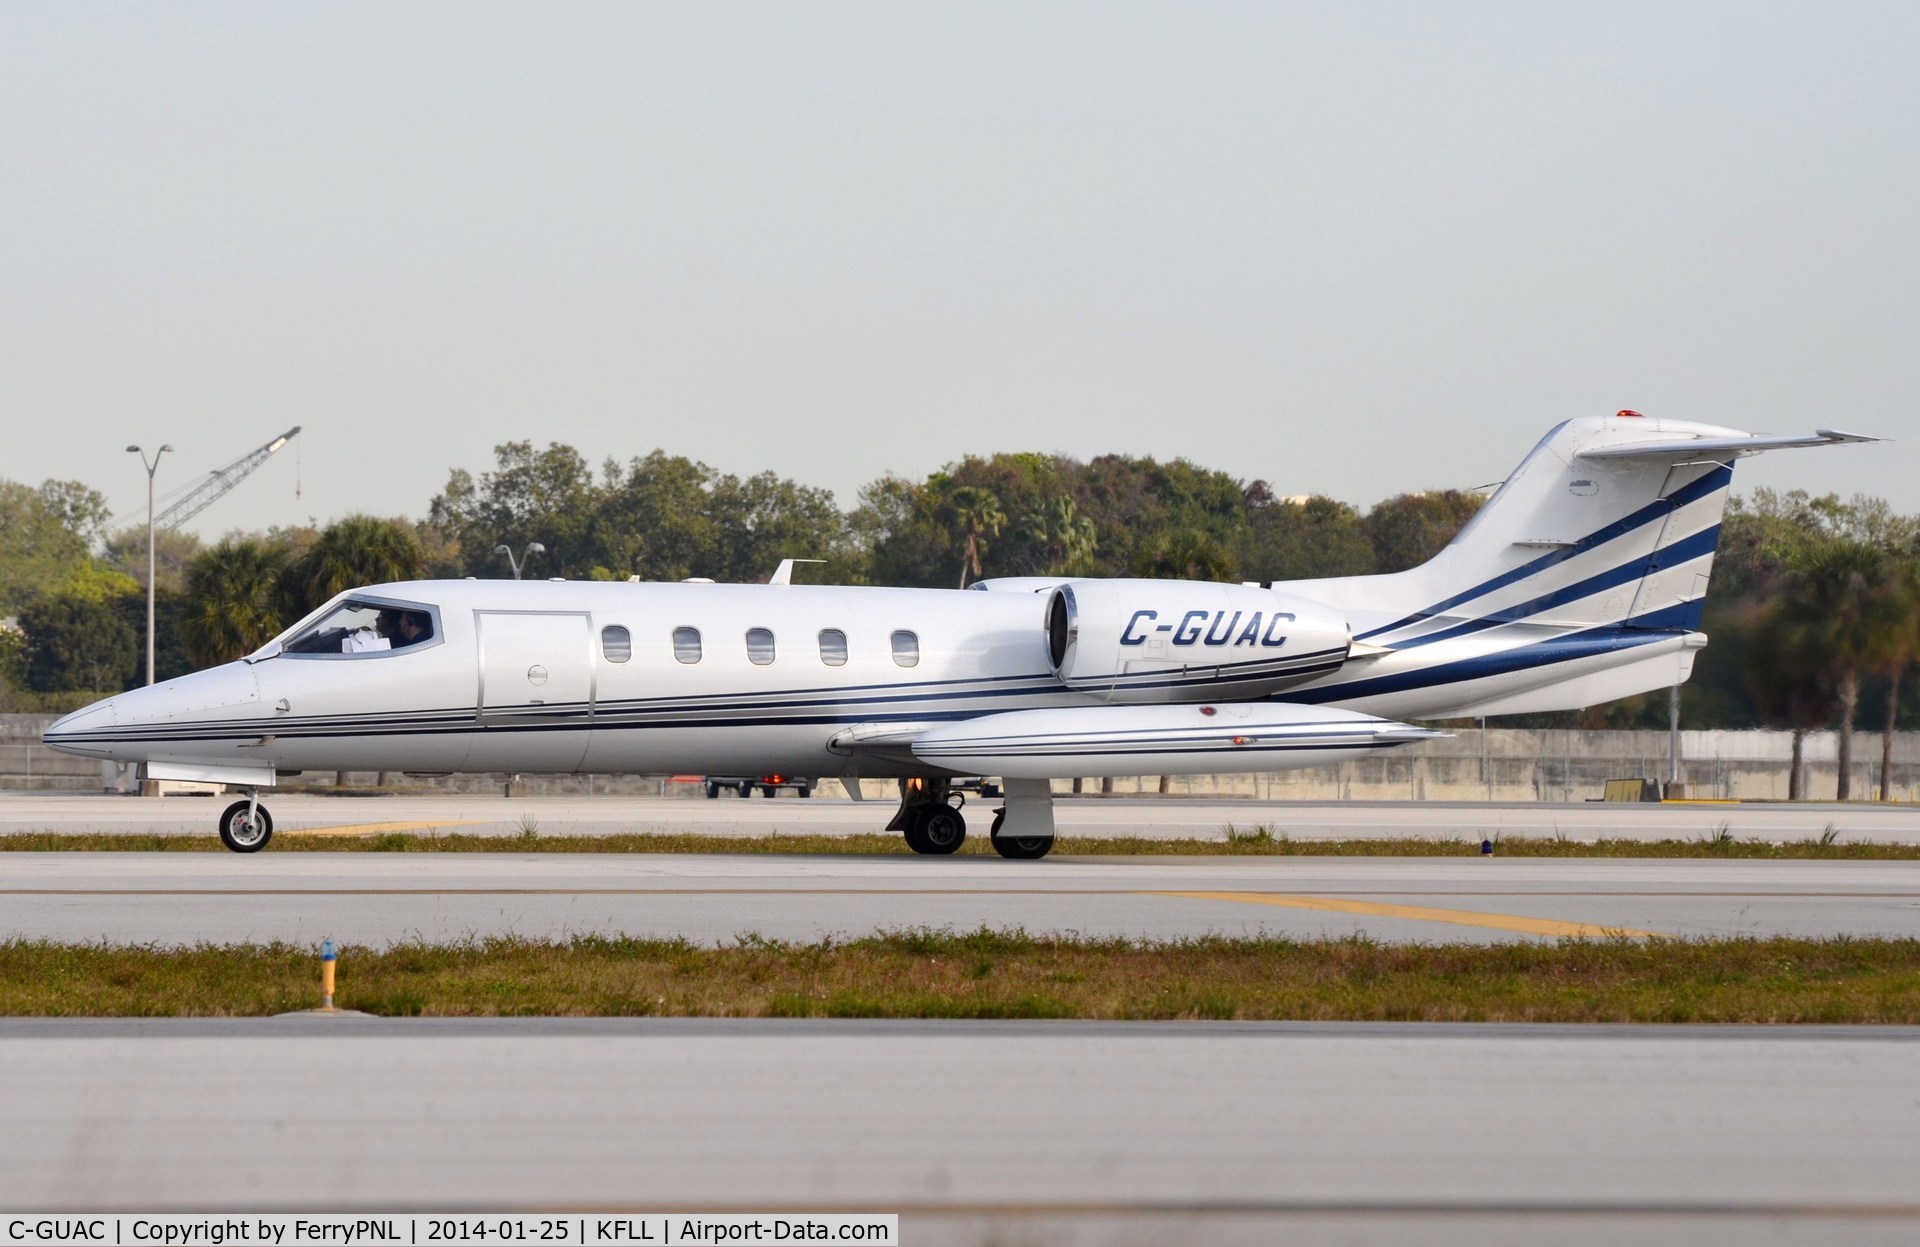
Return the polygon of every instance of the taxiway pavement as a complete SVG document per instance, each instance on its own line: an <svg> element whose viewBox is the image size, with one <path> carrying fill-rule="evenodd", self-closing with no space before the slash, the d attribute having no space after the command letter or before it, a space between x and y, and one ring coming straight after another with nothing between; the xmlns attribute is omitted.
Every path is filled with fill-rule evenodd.
<svg viewBox="0 0 1920 1247"><path fill-rule="evenodd" d="M389 1209L806 1209L902 1212L905 1241L1099 1243L1912 1242L1920 1233L1920 1028L829 1022L685 1020L395 1020L296 1018L249 1021L0 1021L0 1207L52 1210Z"/></svg>
<svg viewBox="0 0 1920 1247"><path fill-rule="evenodd" d="M536 938L615 933L720 944L747 934L800 942L914 928L1002 929L1162 939L1205 935L1315 937L1363 933L1381 941L1470 942L1652 934L1680 936L1920 936L1920 863L1515 858L1055 857L1032 863L991 858L634 854L197 854L0 853L0 936L167 945L333 939L366 947L508 935Z"/></svg>
<svg viewBox="0 0 1920 1247"><path fill-rule="evenodd" d="M1345 802L1319 803L1141 797L1057 799L1056 819L1060 835L1219 839L1230 826L1244 831L1263 826L1299 840L1411 836L1478 840L1490 836L1657 839L1709 837L1723 826L1736 838L1787 841L1817 838L1829 830L1843 840L1920 843L1920 805L1832 804L1725 804ZM277 831L366 836L386 831L519 834L531 826L542 835L587 835L641 832L738 836L869 833L882 829L894 811L893 800L795 799L608 797L513 798L471 794L345 797L265 793ZM231 799L117 797L36 793L0 793L0 833L38 832L212 835L219 812ZM996 799L974 799L972 813L998 806Z"/></svg>

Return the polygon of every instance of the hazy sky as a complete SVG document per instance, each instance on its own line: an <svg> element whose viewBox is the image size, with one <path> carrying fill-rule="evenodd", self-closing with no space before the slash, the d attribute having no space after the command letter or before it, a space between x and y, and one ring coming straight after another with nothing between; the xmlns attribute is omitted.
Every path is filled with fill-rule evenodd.
<svg viewBox="0 0 1920 1247"><path fill-rule="evenodd" d="M889 470L917 476L970 450L1169 455L1365 504L1394 491L1495 481L1558 419L1627 408L1772 432L1834 425L1903 439L1891 447L1778 454L1744 465L1735 483L1873 492L1920 509L1920 4L1121 5L481 5L5 5L0 19L0 476L81 477L130 510L145 496L128 441L174 443L163 490L301 423L304 497L289 452L200 519L202 533L366 512L421 514L453 465L484 469L498 440L569 441L595 460L663 447L742 474L770 467L840 495Z"/></svg>

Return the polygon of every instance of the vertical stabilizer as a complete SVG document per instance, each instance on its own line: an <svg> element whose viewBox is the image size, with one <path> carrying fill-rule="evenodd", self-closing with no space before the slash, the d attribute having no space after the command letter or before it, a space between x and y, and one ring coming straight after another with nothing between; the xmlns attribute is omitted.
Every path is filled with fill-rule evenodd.
<svg viewBox="0 0 1920 1247"><path fill-rule="evenodd" d="M1871 440L1829 431L1794 437L1754 436L1731 429L1624 414L1566 421L1544 437L1454 540L1428 563L1403 573L1275 586L1350 608L1357 640L1402 650L1506 625L1687 631L1697 629L1736 458L1768 449Z"/></svg>

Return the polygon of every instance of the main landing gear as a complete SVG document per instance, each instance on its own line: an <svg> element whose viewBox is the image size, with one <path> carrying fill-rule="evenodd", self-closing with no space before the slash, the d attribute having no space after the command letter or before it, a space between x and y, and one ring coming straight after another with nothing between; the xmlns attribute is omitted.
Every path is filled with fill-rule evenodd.
<svg viewBox="0 0 1920 1247"><path fill-rule="evenodd" d="M948 855L957 852L966 840L966 822L962 814L966 795L955 790L947 778L912 778L901 780L901 805L886 830L900 831L915 854ZM1004 785L1006 805L995 812L989 836L993 847L1002 857L1019 860L1036 860L1049 854L1054 844L1051 787L1046 780L1007 780Z"/></svg>
<svg viewBox="0 0 1920 1247"><path fill-rule="evenodd" d="M272 819L267 809L258 802L257 789L249 788L247 800L234 802L220 815L219 836L229 850L242 853L256 852L265 847L272 835Z"/></svg>

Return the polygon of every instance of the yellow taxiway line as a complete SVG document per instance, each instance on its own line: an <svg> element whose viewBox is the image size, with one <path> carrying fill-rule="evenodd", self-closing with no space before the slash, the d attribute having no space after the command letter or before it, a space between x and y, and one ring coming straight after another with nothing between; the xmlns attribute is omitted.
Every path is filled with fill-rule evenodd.
<svg viewBox="0 0 1920 1247"><path fill-rule="evenodd" d="M476 825L489 820L456 820L452 821L396 821L356 824L306 829L290 829L281 833L285 836L343 837L359 837L390 833L419 831L447 827Z"/></svg>
<svg viewBox="0 0 1920 1247"><path fill-rule="evenodd" d="M1327 911L1487 928L1534 935L1567 938L1658 937L1660 933L1633 929L1483 912L1381 903L1340 898L1251 892L1202 891L1158 891L1151 895L1248 903L1320 911Z"/></svg>

